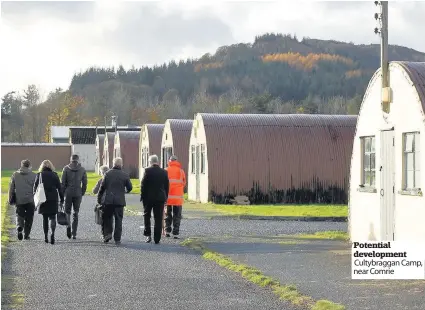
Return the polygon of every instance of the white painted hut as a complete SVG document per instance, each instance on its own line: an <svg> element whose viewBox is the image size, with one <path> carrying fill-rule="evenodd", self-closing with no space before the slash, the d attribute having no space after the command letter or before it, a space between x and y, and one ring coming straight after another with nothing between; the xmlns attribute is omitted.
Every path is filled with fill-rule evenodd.
<svg viewBox="0 0 425 310"><path fill-rule="evenodd" d="M104 148L104 144L105 134L98 134L96 137L96 144L95 142L96 148L96 160L95 171L96 173L100 173L100 168L103 164L104 166L103 160Z"/></svg>
<svg viewBox="0 0 425 310"><path fill-rule="evenodd" d="M142 126L140 137L139 148L140 146L139 155L139 179L142 179L144 174L144 169L149 166L148 160L149 156L155 154L160 158L161 154L161 143L162 135L164 124L146 124Z"/></svg>
<svg viewBox="0 0 425 310"><path fill-rule="evenodd" d="M349 212L349 228L351 240L386 240L425 241L425 199L422 192L425 181L425 174L421 167L425 161L425 62L418 63L410 62L390 62L388 71L391 91L390 96L390 111L386 114L381 108L381 98L382 90L381 79L382 75L380 68L373 76L368 86L360 109L352 155L350 177Z"/></svg>
<svg viewBox="0 0 425 310"><path fill-rule="evenodd" d="M184 170L187 174L188 169L189 155L189 144L193 121L194 120L178 119L169 119L165 122L162 135L161 148L161 167L165 169L168 165L168 160L171 155L176 155Z"/></svg>

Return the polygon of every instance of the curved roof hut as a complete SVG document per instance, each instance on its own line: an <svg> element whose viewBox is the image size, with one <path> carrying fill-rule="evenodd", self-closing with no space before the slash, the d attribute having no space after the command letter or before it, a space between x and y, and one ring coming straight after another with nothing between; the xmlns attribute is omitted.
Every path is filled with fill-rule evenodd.
<svg viewBox="0 0 425 310"><path fill-rule="evenodd" d="M113 164L114 150L115 136L116 132L108 132L105 136L104 142L104 146L103 161L105 165L109 166L111 169Z"/></svg>
<svg viewBox="0 0 425 310"><path fill-rule="evenodd" d="M226 203L235 196L242 195L247 196L251 203L345 203L347 199L349 166L357 116L284 114L275 115L259 114L202 114L196 114L190 139L189 180L188 199L204 202Z"/></svg>
<svg viewBox="0 0 425 310"><path fill-rule="evenodd" d="M161 143L162 135L164 124L146 124L142 126L140 137L139 148L140 146L139 155L139 179L143 178L144 170L149 165L148 160L149 156L155 154L160 158L161 154Z"/></svg>
<svg viewBox="0 0 425 310"><path fill-rule="evenodd" d="M192 128L193 120L175 119L169 119L165 122L162 135L161 146L161 166L165 169L168 165L168 160L171 155L176 155L184 170L187 175L188 163L188 154L190 137Z"/></svg>
<svg viewBox="0 0 425 310"><path fill-rule="evenodd" d="M115 136L114 151L114 158L119 157L123 158L123 170L130 174L130 178L138 178L139 160L139 150L140 132L134 131L118 131Z"/></svg>
<svg viewBox="0 0 425 310"><path fill-rule="evenodd" d="M366 90L360 110L353 147L350 178L349 215L349 229L352 240L382 240L423 241L425 237L425 227L422 222L425 217L425 198L422 193L425 182L425 172L421 167L425 162L425 62L390 62L388 71L391 90L390 95L390 109L388 114L380 107L383 96L388 89L384 90L381 83L382 75L380 68L372 77Z"/></svg>
<svg viewBox="0 0 425 310"><path fill-rule="evenodd" d="M95 172L98 173L100 168L103 164L104 145L105 134L98 134L96 137L96 143L95 141L96 151L96 159Z"/></svg>

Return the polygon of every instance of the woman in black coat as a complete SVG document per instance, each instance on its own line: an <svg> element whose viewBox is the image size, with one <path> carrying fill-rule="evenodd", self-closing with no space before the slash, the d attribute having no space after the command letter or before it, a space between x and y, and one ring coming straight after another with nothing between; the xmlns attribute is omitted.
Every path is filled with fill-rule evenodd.
<svg viewBox="0 0 425 310"><path fill-rule="evenodd" d="M37 189L40 182L40 176L43 184L46 198L46 201L40 205L38 213L43 215L43 228L45 236L45 242L49 243L48 236L49 221L50 221L51 235L50 243L54 245L55 241L56 215L58 211L58 201L59 203L58 193L60 197L60 204L63 205L64 201L64 197L61 186L60 180L56 172L54 172L54 167L52 163L48 160L44 160L40 165L39 172L36 177L33 191L35 195Z"/></svg>

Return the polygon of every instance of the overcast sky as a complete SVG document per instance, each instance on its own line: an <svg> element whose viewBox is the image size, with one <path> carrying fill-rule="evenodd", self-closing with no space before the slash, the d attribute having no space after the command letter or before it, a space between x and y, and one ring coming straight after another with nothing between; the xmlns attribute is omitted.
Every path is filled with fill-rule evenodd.
<svg viewBox="0 0 425 310"><path fill-rule="evenodd" d="M221 2L216 0L210 4L203 0L198 3L187 0L157 2L5 2L1 1L1 13L0 96L11 90L20 90L33 83L40 87L44 95L57 87L68 88L73 74L93 65L109 66L122 64L125 68L162 63L174 59L198 58L207 52L214 53L219 46L242 42L252 42L255 36L266 32L295 33L299 38L306 37L354 42L360 44L379 43L379 37L372 32L377 23L372 15L379 10L372 1L362 2L301 2L297 0L273 2ZM425 28L425 2L413 2L402 1L389 3L389 43L405 46L425 52L424 32Z"/></svg>

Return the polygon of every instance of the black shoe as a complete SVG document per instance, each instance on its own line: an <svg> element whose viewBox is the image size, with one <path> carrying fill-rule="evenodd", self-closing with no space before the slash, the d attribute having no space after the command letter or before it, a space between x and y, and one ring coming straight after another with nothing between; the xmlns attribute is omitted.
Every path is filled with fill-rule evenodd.
<svg viewBox="0 0 425 310"><path fill-rule="evenodd" d="M48 237L46 233L45 238L45 243L49 243Z"/></svg>
<svg viewBox="0 0 425 310"><path fill-rule="evenodd" d="M71 231L71 227L67 227L67 235L68 239L71 239L72 236Z"/></svg>
<svg viewBox="0 0 425 310"><path fill-rule="evenodd" d="M116 245L121 245L121 241L117 240L115 242Z"/></svg>
<svg viewBox="0 0 425 310"><path fill-rule="evenodd" d="M19 240L22 240L23 238L23 232L22 234L23 229L22 227L18 227L17 230L17 236Z"/></svg>
<svg viewBox="0 0 425 310"><path fill-rule="evenodd" d="M166 233L165 237L166 236L168 239L170 237L170 233Z"/></svg>
<svg viewBox="0 0 425 310"><path fill-rule="evenodd" d="M55 238L54 234L51 234L51 241L50 242L52 245L55 244Z"/></svg>
<svg viewBox="0 0 425 310"><path fill-rule="evenodd" d="M30 236L26 235L28 236L24 236L24 240L30 240Z"/></svg>
<svg viewBox="0 0 425 310"><path fill-rule="evenodd" d="M156 241L153 243L158 244L160 243L160 241Z"/></svg>
<svg viewBox="0 0 425 310"><path fill-rule="evenodd" d="M179 238L176 234L175 236L174 234L173 239L179 239Z"/></svg>
<svg viewBox="0 0 425 310"><path fill-rule="evenodd" d="M145 241L146 243L150 243L152 240L150 236L147 236Z"/></svg>
<svg viewBox="0 0 425 310"><path fill-rule="evenodd" d="M75 240L76 238L75 234L74 236L71 238Z"/></svg>
<svg viewBox="0 0 425 310"><path fill-rule="evenodd" d="M111 236L108 236L104 237L104 243L108 243L112 238Z"/></svg>

